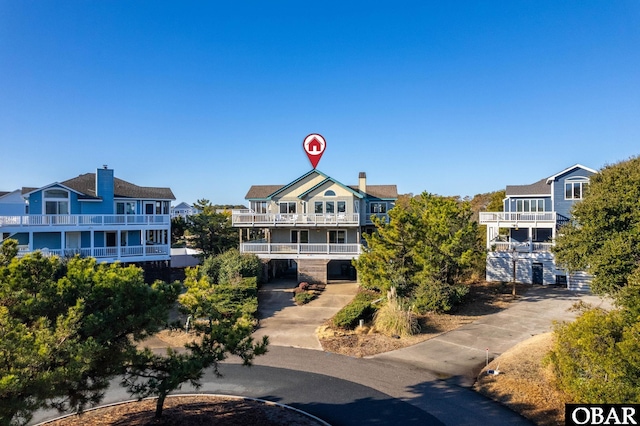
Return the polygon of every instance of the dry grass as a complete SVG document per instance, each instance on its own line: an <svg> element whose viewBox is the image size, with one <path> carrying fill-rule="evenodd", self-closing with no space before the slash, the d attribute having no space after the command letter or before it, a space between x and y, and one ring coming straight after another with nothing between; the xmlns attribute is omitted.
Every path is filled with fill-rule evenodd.
<svg viewBox="0 0 640 426"><path fill-rule="evenodd" d="M514 299L511 294L512 286L498 283L478 282L470 284L470 291L464 304L453 312L448 314L429 313L418 318L420 329L419 333L411 336L396 338L376 332L375 328L368 327L364 329L348 330L334 327L330 320L316 330L323 350L355 357L364 357L386 352L417 344L474 321L480 316L497 312L506 308ZM523 294L529 286L517 285L517 294Z"/></svg>
<svg viewBox="0 0 640 426"><path fill-rule="evenodd" d="M480 374L474 388L478 392L497 401L528 418L538 425L564 425L564 404L569 401L567 396L556 389L553 383L553 377L549 369L542 366L542 360L553 344L553 333L545 333L531 338L513 347L491 362ZM499 370L499 375L487 375L486 370Z"/></svg>
<svg viewBox="0 0 640 426"><path fill-rule="evenodd" d="M196 426L213 425L236 426L255 425L274 426L285 425L316 426L322 424L296 411L290 410L274 404L269 404L253 400L202 395L200 396L175 396L166 398L162 419L154 419L155 400L146 400L121 404L100 408L86 412L80 416L73 415L60 420L48 422L46 426L78 426L83 425L100 426L115 425L140 426L144 425L165 426Z"/></svg>

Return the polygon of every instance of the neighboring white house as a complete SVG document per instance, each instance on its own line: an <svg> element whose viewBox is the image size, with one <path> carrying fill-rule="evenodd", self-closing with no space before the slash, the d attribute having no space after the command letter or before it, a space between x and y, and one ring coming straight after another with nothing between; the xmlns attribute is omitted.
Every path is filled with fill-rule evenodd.
<svg viewBox="0 0 640 426"><path fill-rule="evenodd" d="M571 290L589 290L589 277L583 273L567 275L566 271L556 264L551 248L555 243L556 235L561 226L571 220L571 207L582 199L589 184L589 178L598 171L577 164L549 177L529 185L507 185L503 212L480 212L480 224L487 225L487 244L486 277L488 281L498 281L537 284L566 284Z"/></svg>
<svg viewBox="0 0 640 426"><path fill-rule="evenodd" d="M171 218L180 217L184 219L192 215L200 213L200 211L189 204L185 202L182 202L177 205L171 207Z"/></svg>

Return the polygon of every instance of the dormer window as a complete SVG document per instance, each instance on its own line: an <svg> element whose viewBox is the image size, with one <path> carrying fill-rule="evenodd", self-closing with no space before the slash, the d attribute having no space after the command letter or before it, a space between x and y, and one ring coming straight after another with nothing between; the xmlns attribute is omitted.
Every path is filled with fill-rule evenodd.
<svg viewBox="0 0 640 426"><path fill-rule="evenodd" d="M68 191L61 189L50 189L44 191L43 196L44 200L44 206L45 210L44 214L53 215L69 214L69 200L68 202L69 195Z"/></svg>
<svg viewBox="0 0 640 426"><path fill-rule="evenodd" d="M589 183L589 179L583 177L579 178L570 178L565 181L565 200L579 200L584 198L585 193L588 189Z"/></svg>

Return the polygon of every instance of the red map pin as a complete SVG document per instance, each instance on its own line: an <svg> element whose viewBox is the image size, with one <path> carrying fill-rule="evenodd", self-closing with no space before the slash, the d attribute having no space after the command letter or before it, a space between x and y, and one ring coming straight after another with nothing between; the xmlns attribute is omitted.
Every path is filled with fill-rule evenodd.
<svg viewBox="0 0 640 426"><path fill-rule="evenodd" d="M303 147L314 169L316 168L318 163L324 152L326 147L326 141L321 135L317 134L310 134L304 139L303 143Z"/></svg>

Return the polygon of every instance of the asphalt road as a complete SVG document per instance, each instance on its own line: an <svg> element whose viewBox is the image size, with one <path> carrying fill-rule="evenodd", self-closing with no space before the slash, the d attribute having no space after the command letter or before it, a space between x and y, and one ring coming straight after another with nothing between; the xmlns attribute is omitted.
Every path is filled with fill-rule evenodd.
<svg viewBox="0 0 640 426"><path fill-rule="evenodd" d="M221 365L222 378L207 372L202 381L202 387L196 390L186 384L178 393L208 393L244 396L268 400L288 405L312 414L335 426L376 425L529 425L528 421L504 407L470 390L439 379L427 371L405 365L370 359L360 359L312 350L272 346L267 355L257 358L254 367L242 367L237 360L230 360ZM114 381L102 402L105 404L133 399ZM32 424L58 417L58 412L38 412Z"/></svg>

